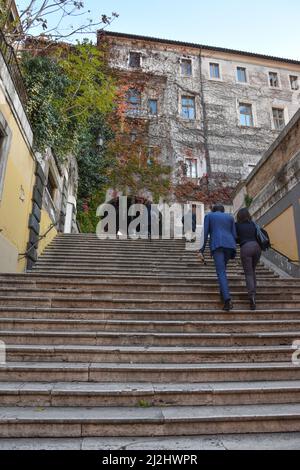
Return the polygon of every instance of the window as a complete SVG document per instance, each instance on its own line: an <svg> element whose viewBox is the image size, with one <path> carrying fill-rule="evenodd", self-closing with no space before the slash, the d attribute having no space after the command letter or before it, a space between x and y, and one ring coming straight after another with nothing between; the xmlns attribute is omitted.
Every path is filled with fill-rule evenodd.
<svg viewBox="0 0 300 470"><path fill-rule="evenodd" d="M197 159L187 159L185 160L186 170L186 176L190 178L197 178L198 176Z"/></svg>
<svg viewBox="0 0 300 470"><path fill-rule="evenodd" d="M0 201L1 199L4 185L4 181L6 170L7 161L11 143L12 135L11 131L2 113L0 111Z"/></svg>
<svg viewBox="0 0 300 470"><path fill-rule="evenodd" d="M291 89L294 90L299 90L299 85L298 76L290 76L290 81Z"/></svg>
<svg viewBox="0 0 300 470"><path fill-rule="evenodd" d="M237 67L237 78L238 82L246 83L247 81L246 68L242 67Z"/></svg>
<svg viewBox="0 0 300 470"><path fill-rule="evenodd" d="M271 87L275 87L278 88L279 86L279 81L278 74L275 72L269 72L269 84Z"/></svg>
<svg viewBox="0 0 300 470"><path fill-rule="evenodd" d="M181 116L186 119L191 119L189 120L195 119L195 98L193 97L183 96L181 99Z"/></svg>
<svg viewBox="0 0 300 470"><path fill-rule="evenodd" d="M181 62L181 75L184 76L192 76L192 63L191 59L182 59Z"/></svg>
<svg viewBox="0 0 300 470"><path fill-rule="evenodd" d="M219 64L215 63L210 63L210 78L215 79L220 79L220 68Z"/></svg>
<svg viewBox="0 0 300 470"><path fill-rule="evenodd" d="M137 138L137 130L133 129L135 130L132 130L130 133L130 138L131 142L135 142Z"/></svg>
<svg viewBox="0 0 300 470"><path fill-rule="evenodd" d="M129 55L129 67L136 68L140 68L141 66L141 54L137 52L130 52Z"/></svg>
<svg viewBox="0 0 300 470"><path fill-rule="evenodd" d="M249 127L253 127L254 125L252 109L252 105L250 104L240 103L239 105L240 121L240 125L242 126Z"/></svg>
<svg viewBox="0 0 300 470"><path fill-rule="evenodd" d="M49 171L47 183L47 188L48 192L51 197L52 201L54 201L56 189L57 187L55 181L55 180L52 173L49 168Z"/></svg>
<svg viewBox="0 0 300 470"><path fill-rule="evenodd" d="M141 94L138 90L134 89L129 89L127 95L128 114L138 114L140 113L141 103Z"/></svg>
<svg viewBox="0 0 300 470"><path fill-rule="evenodd" d="M281 130L285 127L284 110L281 108L272 108L273 119L274 127L277 130Z"/></svg>
<svg viewBox="0 0 300 470"><path fill-rule="evenodd" d="M157 115L158 111L158 107L157 100L155 99L149 99L148 102L148 106L149 114L152 115Z"/></svg>

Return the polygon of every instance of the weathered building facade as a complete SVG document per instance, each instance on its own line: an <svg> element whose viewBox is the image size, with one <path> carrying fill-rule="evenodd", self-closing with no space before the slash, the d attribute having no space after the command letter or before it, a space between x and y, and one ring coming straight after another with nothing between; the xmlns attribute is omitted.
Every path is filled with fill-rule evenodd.
<svg viewBox="0 0 300 470"><path fill-rule="evenodd" d="M77 163L74 157L70 155L64 162L59 162L49 148L45 154L41 155L34 151L33 145L34 135L25 110L26 106L27 94L20 69L13 49L6 41L4 34L0 31L0 272L21 272L32 267L38 256L59 232L71 233L77 231L76 218L76 202L78 178Z"/></svg>
<svg viewBox="0 0 300 470"><path fill-rule="evenodd" d="M265 153L263 157L245 181L241 182L236 189L233 204L236 213L244 204L246 194L250 205L250 211L255 220L265 227L271 239L272 249L264 253L265 258L285 272L296 277L300 277L300 146L300 109L283 130L275 141Z"/></svg>
<svg viewBox="0 0 300 470"><path fill-rule="evenodd" d="M266 150L300 107L300 62L237 51L120 33L107 32L98 34L98 46L107 45L110 68L127 78L129 87L128 100L129 108L127 114L132 120L132 127L137 120L148 121L148 147L159 147L162 160L169 163L175 170L182 165L186 176L196 182L204 175L221 178L225 185L233 187L248 175Z"/></svg>

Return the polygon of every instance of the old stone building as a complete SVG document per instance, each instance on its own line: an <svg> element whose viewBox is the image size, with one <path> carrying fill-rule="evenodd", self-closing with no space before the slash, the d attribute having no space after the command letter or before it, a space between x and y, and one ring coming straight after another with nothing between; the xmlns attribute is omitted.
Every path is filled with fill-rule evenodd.
<svg viewBox="0 0 300 470"><path fill-rule="evenodd" d="M300 107L300 62L251 53L173 41L113 32L101 32L98 36L98 46L107 45L110 67L127 81L129 88L127 98L129 106L127 113L132 122L133 133L136 122L143 120L147 123L147 143L150 147L159 147L162 160L170 163L175 170L182 161L186 176L197 182L202 175L218 176L229 186L234 186L248 175L266 150Z"/></svg>

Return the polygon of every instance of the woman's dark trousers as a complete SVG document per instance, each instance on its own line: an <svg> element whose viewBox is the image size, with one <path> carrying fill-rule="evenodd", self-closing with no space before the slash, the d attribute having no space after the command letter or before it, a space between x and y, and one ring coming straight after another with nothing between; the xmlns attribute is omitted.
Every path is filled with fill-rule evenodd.
<svg viewBox="0 0 300 470"><path fill-rule="evenodd" d="M246 284L248 292L249 298L255 297L256 293L256 267L260 259L261 255L261 249L258 243L254 241L252 241L244 244L241 248L241 260L245 275L246 280Z"/></svg>

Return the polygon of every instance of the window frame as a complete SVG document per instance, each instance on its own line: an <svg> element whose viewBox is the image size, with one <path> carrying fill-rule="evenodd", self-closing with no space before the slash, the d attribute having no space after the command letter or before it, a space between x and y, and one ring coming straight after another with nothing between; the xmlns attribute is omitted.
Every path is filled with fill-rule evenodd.
<svg viewBox="0 0 300 470"><path fill-rule="evenodd" d="M248 72L247 67L239 65L237 66L236 67L236 82L239 84L245 85L249 83L248 74ZM239 69L243 69L245 72L245 81L240 81L238 78L238 71Z"/></svg>
<svg viewBox="0 0 300 470"><path fill-rule="evenodd" d="M158 115L158 99L154 98L148 98L148 113L150 116L154 116L154 117ZM151 112L150 102L155 102L156 104L156 112L154 113Z"/></svg>
<svg viewBox="0 0 300 470"><path fill-rule="evenodd" d="M128 67L131 69L141 69L142 67L142 53L139 51L134 50L130 50L128 54ZM139 60L140 58L139 65L137 66L132 66L131 63L131 55L134 54L139 55Z"/></svg>
<svg viewBox="0 0 300 470"><path fill-rule="evenodd" d="M292 91L299 91L300 89L300 83L299 76L297 75L293 75L289 74L289 79L290 87ZM292 78L295 78L297 83L297 88L292 88Z"/></svg>
<svg viewBox="0 0 300 470"><path fill-rule="evenodd" d="M186 121L195 121L196 119L197 114L196 109L196 101L195 96L189 95L181 95L180 98L180 117ZM194 111L194 116L192 117L187 117L183 115L183 110L184 108L193 109ZM193 100L194 107L190 106L183 105L183 101L184 99L188 99Z"/></svg>
<svg viewBox="0 0 300 470"><path fill-rule="evenodd" d="M280 73L276 71L272 70L268 70L268 85L270 89L274 89L276 90L281 89L281 84ZM270 74L276 74L277 76L278 82L278 86L272 86L270 82Z"/></svg>
<svg viewBox="0 0 300 470"><path fill-rule="evenodd" d="M12 137L12 132L8 125L7 121L0 110L0 133L2 134L0 144L0 204L1 202L3 193L6 171L8 158L11 145Z"/></svg>
<svg viewBox="0 0 300 470"><path fill-rule="evenodd" d="M186 173L186 178L194 179L198 179L199 177L198 159L196 158L186 157L184 161L187 170ZM193 169L195 170L196 176L193 176ZM191 172L191 174L188 174L190 168ZM192 163L189 166L188 162ZM193 166L193 162L194 164L194 169Z"/></svg>
<svg viewBox="0 0 300 470"><path fill-rule="evenodd" d="M254 107L253 103L249 102L246 100L238 100L237 107L238 113L238 117L239 127L247 129L249 129L257 127L256 118ZM252 125L248 125L250 126L241 123L241 106L246 106L251 108L251 111ZM247 116L244 114L243 114L243 115Z"/></svg>
<svg viewBox="0 0 300 470"><path fill-rule="evenodd" d="M222 81L222 73L221 64L218 62L211 62L211 61L208 63L208 67L209 79L213 81ZM212 77L211 74L211 65L217 65L218 67L219 73L219 77Z"/></svg>
<svg viewBox="0 0 300 470"><path fill-rule="evenodd" d="M287 117L287 109L285 108L286 107L273 105L271 108L271 113L272 129L278 132L280 132L283 130L287 123L288 122ZM274 110L278 110L282 111L283 115L283 122L284 124L282 128L280 128L276 127L275 122L274 114Z"/></svg>
<svg viewBox="0 0 300 470"><path fill-rule="evenodd" d="M142 96L141 91L136 88L129 88L127 92L126 101L127 107L126 111L126 115L130 116L133 115L140 115L142 107ZM137 97L138 97L138 100L135 104L131 99L133 95L131 97L130 94L131 92L135 92Z"/></svg>
<svg viewBox="0 0 300 470"><path fill-rule="evenodd" d="M180 76L183 77L188 78L193 77L193 60L190 58L186 57L182 57L180 60ZM189 74L184 74L182 70L182 67L184 62L188 62L190 63L190 67L191 73Z"/></svg>

